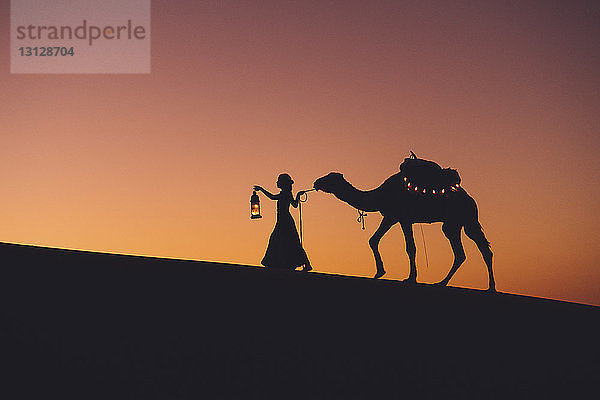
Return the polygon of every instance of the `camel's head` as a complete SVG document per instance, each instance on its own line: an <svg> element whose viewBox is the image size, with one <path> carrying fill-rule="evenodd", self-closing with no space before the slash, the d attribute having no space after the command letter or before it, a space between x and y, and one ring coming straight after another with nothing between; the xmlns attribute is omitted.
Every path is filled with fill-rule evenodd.
<svg viewBox="0 0 600 400"><path fill-rule="evenodd" d="M338 186L344 181L343 174L336 172L332 172L316 180L313 185L314 189L318 190L328 193L333 193Z"/></svg>

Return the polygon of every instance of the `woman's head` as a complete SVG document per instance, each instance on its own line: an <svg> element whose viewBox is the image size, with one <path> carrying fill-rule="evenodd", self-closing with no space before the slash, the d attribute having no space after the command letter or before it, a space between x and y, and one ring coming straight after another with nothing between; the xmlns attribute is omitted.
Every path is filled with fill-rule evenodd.
<svg viewBox="0 0 600 400"><path fill-rule="evenodd" d="M283 190L290 190L291 192L292 186L294 182L289 174L285 173L283 173L279 175L277 182L277 187Z"/></svg>

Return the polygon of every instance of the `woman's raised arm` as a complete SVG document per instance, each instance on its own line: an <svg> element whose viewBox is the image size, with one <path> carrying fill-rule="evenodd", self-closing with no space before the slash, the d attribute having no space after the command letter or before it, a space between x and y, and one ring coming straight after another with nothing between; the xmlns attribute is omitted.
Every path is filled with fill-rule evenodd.
<svg viewBox="0 0 600 400"><path fill-rule="evenodd" d="M276 200L278 199L278 195L275 195L269 192L260 186L259 185L255 185L254 188L254 190L260 191L264 193L268 198L272 200Z"/></svg>

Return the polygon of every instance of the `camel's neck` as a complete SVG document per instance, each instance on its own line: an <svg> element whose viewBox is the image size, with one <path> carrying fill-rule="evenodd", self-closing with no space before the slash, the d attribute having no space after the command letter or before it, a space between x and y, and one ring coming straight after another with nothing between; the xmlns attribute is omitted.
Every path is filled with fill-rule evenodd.
<svg viewBox="0 0 600 400"><path fill-rule="evenodd" d="M380 206L378 199L379 198L377 189L366 191L358 190L345 180L333 194L339 199L360 210L373 212L378 211Z"/></svg>

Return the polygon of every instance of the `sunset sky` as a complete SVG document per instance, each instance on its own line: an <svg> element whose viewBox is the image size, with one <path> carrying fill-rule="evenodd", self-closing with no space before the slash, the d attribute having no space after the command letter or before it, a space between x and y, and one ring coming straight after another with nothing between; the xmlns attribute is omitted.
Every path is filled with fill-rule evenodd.
<svg viewBox="0 0 600 400"><path fill-rule="evenodd" d="M0 11L2 46L0 53L0 241L110 252L259 265L275 220L275 203L261 197L263 220L249 220L251 186L257 183L274 192L278 173L287 172L295 179L294 191L310 188L316 178L337 170L358 189L373 189L395 172L410 152L460 171L463 186L478 203L481 224L492 245L497 286L499 291L600 305L600 158L600 6L599 2L555 1L406 2L396 1L152 1L151 74L10 74L9 1L2 0ZM360 229L355 209L324 193L311 193L303 209L305 247L316 271L370 277L376 269L368 241L382 217L369 212L366 232ZM439 224L423 225L429 261L426 267L420 228L415 225L419 282L441 281L452 264L452 252ZM395 226L380 242L389 279L404 279L409 273L401 227ZM463 236L467 259L450 285L475 288L487 287L487 271L474 243Z"/></svg>

